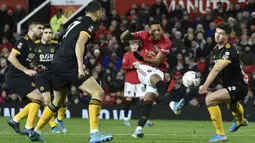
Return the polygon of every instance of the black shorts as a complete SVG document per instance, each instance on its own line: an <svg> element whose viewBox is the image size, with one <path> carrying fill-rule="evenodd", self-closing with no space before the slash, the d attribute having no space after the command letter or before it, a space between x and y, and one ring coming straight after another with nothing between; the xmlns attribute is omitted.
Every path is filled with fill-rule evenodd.
<svg viewBox="0 0 255 143"><path fill-rule="evenodd" d="M22 98L28 97L27 96L27 95L36 89L34 81L34 77L30 77L24 74L25 75L14 75L10 73L7 73L6 76L6 83L8 86L10 90L11 94L17 94Z"/></svg>
<svg viewBox="0 0 255 143"><path fill-rule="evenodd" d="M59 91L60 88L66 87L70 88L72 84L73 85L78 88L81 85L90 77L91 77L91 74L86 74L84 78L80 79L78 77L78 66L76 64L70 63L66 62L68 63L59 64L61 63L56 63L52 64L52 67L54 75L54 83L53 88L55 91Z"/></svg>
<svg viewBox="0 0 255 143"><path fill-rule="evenodd" d="M51 69L47 69L41 73L40 74L36 76L35 81L36 87L41 93L50 92L53 90L53 73Z"/></svg>
<svg viewBox="0 0 255 143"><path fill-rule="evenodd" d="M230 95L232 103L233 102L238 102L236 101L242 100L247 96L248 92L248 86L246 85L233 85L225 87L228 91Z"/></svg>

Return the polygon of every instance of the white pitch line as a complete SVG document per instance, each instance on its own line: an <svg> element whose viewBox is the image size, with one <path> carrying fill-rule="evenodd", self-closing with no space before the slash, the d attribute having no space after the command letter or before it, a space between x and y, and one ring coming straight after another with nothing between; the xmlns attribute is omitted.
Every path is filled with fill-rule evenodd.
<svg viewBox="0 0 255 143"><path fill-rule="evenodd" d="M147 134L145 133L146 136L181 136L186 137L184 136L189 137L207 137L212 135L207 134L209 135L195 135L189 134L191 135L187 134ZM44 135L49 136L56 136L60 135L69 136L87 136L90 134L75 133L59 134L46 133L42 133L43 137ZM255 135L247 135L241 134L243 135L231 134L233 135L228 135L226 136L239 137L255 137ZM18 134L7 132L2 132L1 130L0 135L16 135ZM111 134L114 136L130 136L133 134Z"/></svg>

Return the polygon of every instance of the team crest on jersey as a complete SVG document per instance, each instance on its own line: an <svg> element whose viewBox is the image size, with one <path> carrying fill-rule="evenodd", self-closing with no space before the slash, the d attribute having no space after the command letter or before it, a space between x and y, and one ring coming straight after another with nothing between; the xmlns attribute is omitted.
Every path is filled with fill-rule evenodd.
<svg viewBox="0 0 255 143"><path fill-rule="evenodd" d="M32 87L35 87L35 83L33 81L31 84Z"/></svg>
<svg viewBox="0 0 255 143"><path fill-rule="evenodd" d="M92 27L91 25L88 29L88 31L92 32L94 29L93 25Z"/></svg>
<svg viewBox="0 0 255 143"><path fill-rule="evenodd" d="M160 48L158 45L154 45L154 50L155 52L159 52Z"/></svg>
<svg viewBox="0 0 255 143"><path fill-rule="evenodd" d="M23 45L23 44L24 43L20 42L17 47L19 49L21 49Z"/></svg>
<svg viewBox="0 0 255 143"><path fill-rule="evenodd" d="M225 52L225 55L229 56L231 54L228 52L229 51Z"/></svg>
<svg viewBox="0 0 255 143"><path fill-rule="evenodd" d="M40 90L42 90L43 92L44 88L43 85L42 87L41 85Z"/></svg>
<svg viewBox="0 0 255 143"><path fill-rule="evenodd" d="M56 52L55 51L53 48L49 51L52 53Z"/></svg>

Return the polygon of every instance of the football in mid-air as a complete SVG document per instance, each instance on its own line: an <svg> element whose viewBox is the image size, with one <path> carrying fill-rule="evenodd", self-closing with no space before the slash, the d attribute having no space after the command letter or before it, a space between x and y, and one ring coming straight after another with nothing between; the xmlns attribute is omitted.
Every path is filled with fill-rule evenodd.
<svg viewBox="0 0 255 143"><path fill-rule="evenodd" d="M200 82L200 76L194 71L188 71L183 75L182 80L183 84L185 87L192 88L199 86Z"/></svg>

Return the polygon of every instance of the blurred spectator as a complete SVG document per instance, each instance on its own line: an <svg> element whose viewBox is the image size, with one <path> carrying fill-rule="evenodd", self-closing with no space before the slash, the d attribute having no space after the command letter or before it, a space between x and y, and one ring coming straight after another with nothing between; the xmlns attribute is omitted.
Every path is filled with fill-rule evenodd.
<svg viewBox="0 0 255 143"><path fill-rule="evenodd" d="M0 36L1 40L1 43L4 36L5 37L9 40L7 41L9 41L13 43L15 42L15 40L13 36L13 32L8 24L5 24L4 27L3 31L2 29L0 34L1 38Z"/></svg>
<svg viewBox="0 0 255 143"><path fill-rule="evenodd" d="M56 13L57 14L53 16L50 21L50 24L52 28L52 29L54 36L59 29L60 29L60 25L64 23L63 22L67 19L66 18L63 14L63 10L62 9L58 9Z"/></svg>
<svg viewBox="0 0 255 143"><path fill-rule="evenodd" d="M7 48L3 48L1 51L0 56L1 56L7 59L10 53Z"/></svg>
<svg viewBox="0 0 255 143"><path fill-rule="evenodd" d="M116 100L116 98L112 97L108 94L106 94L103 99L103 104L115 104Z"/></svg>
<svg viewBox="0 0 255 143"><path fill-rule="evenodd" d="M216 24L218 24L222 22L225 22L225 20L222 15L217 15L213 22Z"/></svg>
<svg viewBox="0 0 255 143"><path fill-rule="evenodd" d="M168 15L168 11L166 6L162 0L156 0L156 3L153 5L152 6L150 10L150 16L151 16L155 17L157 13L157 11L160 11L160 15L164 14L167 15Z"/></svg>
<svg viewBox="0 0 255 143"><path fill-rule="evenodd" d="M0 53L2 50L3 49L5 48L8 49L9 53L11 51L13 46L6 37L3 37L2 42L2 44L0 44Z"/></svg>
<svg viewBox="0 0 255 143"><path fill-rule="evenodd" d="M249 30L248 35L251 36L253 32L254 33L255 33L255 11L251 13L251 17L248 22L247 26L248 28L248 32Z"/></svg>
<svg viewBox="0 0 255 143"><path fill-rule="evenodd" d="M110 55L111 56L106 56L103 61L102 64L103 67L105 68L109 67L109 64L110 66L110 68L113 69L119 70L121 69L122 59L119 57L117 55L115 51L112 51ZM113 64L113 66L111 65L110 64Z"/></svg>
<svg viewBox="0 0 255 143"><path fill-rule="evenodd" d="M225 9L224 11L222 2L217 2L217 7L213 10L212 14L213 18L215 18L220 15L224 15Z"/></svg>
<svg viewBox="0 0 255 143"><path fill-rule="evenodd" d="M4 103L8 102L9 98L8 100L8 94L6 90L2 90L1 93L0 99L0 103Z"/></svg>
<svg viewBox="0 0 255 143"><path fill-rule="evenodd" d="M22 7L21 5L17 5L16 7L16 11L14 13L14 19L15 25L22 19L26 16L26 12Z"/></svg>
<svg viewBox="0 0 255 143"><path fill-rule="evenodd" d="M126 12L125 16L127 17L131 17L137 14L138 10L138 8L136 4L132 4L131 9Z"/></svg>
<svg viewBox="0 0 255 143"><path fill-rule="evenodd" d="M254 65L255 63L255 55L251 52L250 47L251 46L247 45L245 46L244 47L244 48L240 55L240 60L242 61L243 65Z"/></svg>
<svg viewBox="0 0 255 143"><path fill-rule="evenodd" d="M111 14L109 18L109 21L113 21L114 20L118 22L119 24L120 22L120 16L118 15L116 10L114 8L111 12Z"/></svg>
<svg viewBox="0 0 255 143"><path fill-rule="evenodd" d="M5 17L5 24L7 24L11 27L9 28L12 29L14 28L14 21L13 12L10 8L7 12L7 15Z"/></svg>
<svg viewBox="0 0 255 143"><path fill-rule="evenodd" d="M206 33L207 38L208 37L210 37L214 36L214 35L216 28L216 24L213 22L212 21L209 25L209 27Z"/></svg>
<svg viewBox="0 0 255 143"><path fill-rule="evenodd" d="M171 12L171 16L174 17L175 20L181 20L183 16L183 13L182 8L180 4L176 4L175 7L175 9Z"/></svg>
<svg viewBox="0 0 255 143"><path fill-rule="evenodd" d="M111 92L113 92L118 93L123 91L124 87L124 78L122 72L118 72L115 79L113 79L113 81L111 85Z"/></svg>
<svg viewBox="0 0 255 143"><path fill-rule="evenodd" d="M246 5L244 9L250 13L254 12L255 2L254 0L248 0L248 4Z"/></svg>
<svg viewBox="0 0 255 143"><path fill-rule="evenodd" d="M2 22L0 22L0 30L3 29L4 25L6 22L5 23L5 18L7 14L7 6L4 4L1 5L0 14L0 18Z"/></svg>
<svg viewBox="0 0 255 143"><path fill-rule="evenodd" d="M172 41L172 44L176 46L176 48L177 46L179 50L180 49L184 48L184 42L182 40L182 36L180 31L176 31L175 33L175 37Z"/></svg>

